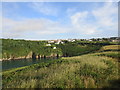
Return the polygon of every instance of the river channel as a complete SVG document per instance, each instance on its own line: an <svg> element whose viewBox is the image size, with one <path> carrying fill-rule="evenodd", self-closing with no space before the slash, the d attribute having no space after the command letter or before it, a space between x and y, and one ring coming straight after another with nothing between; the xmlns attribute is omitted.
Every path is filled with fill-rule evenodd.
<svg viewBox="0 0 120 90"><path fill-rule="evenodd" d="M39 63L43 62L47 62L49 60L56 60L52 58L47 58L45 59L35 59L37 60L33 59L26 59L12 60L8 60L0 61L1 63L2 61L2 71L9 70L9 69L21 67L30 65Z"/></svg>

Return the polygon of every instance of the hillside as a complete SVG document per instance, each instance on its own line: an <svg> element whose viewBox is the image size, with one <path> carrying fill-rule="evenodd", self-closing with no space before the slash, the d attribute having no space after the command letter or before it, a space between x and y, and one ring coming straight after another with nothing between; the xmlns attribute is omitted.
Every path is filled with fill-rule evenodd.
<svg viewBox="0 0 120 90"><path fill-rule="evenodd" d="M104 44L109 44L105 42L102 42L104 43L99 42L95 43L98 45L93 45L95 44L90 42L88 43L81 41L80 43L79 41L73 42L68 42L64 41L64 44L56 44L54 43L50 44L46 41L36 41L22 40L6 39L2 39L2 55L1 59L4 60L20 59L29 58L37 59L41 58L63 56L65 57L76 56L91 52L95 51L101 48Z"/></svg>
<svg viewBox="0 0 120 90"><path fill-rule="evenodd" d="M119 88L119 76L118 71L119 67L119 63L117 60L117 58L113 58L105 56L98 55L98 53L94 53L92 54L88 54L80 56L70 57L63 57L63 58L52 61L51 61L44 63L40 63L29 66L18 68L3 72L3 87L6 88ZM110 51L116 55L118 54L113 52L116 52L114 51ZM101 52L101 54L104 53L109 53L109 51L107 52Z"/></svg>
<svg viewBox="0 0 120 90"><path fill-rule="evenodd" d="M60 55L62 55L62 53L60 49L61 48L53 49L54 45L50 46L46 46L47 42L45 41L37 41L21 40L5 39L3 39L2 42L2 47L3 45L2 50L2 59L7 59L5 60L10 59L16 59L20 58L18 59L25 58L36 58L41 57L54 56L55 53L56 55L56 53Z"/></svg>

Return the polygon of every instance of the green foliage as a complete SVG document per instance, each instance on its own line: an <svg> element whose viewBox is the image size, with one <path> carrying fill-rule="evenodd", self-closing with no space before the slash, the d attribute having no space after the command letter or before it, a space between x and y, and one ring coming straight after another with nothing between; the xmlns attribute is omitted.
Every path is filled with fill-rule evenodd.
<svg viewBox="0 0 120 90"><path fill-rule="evenodd" d="M120 58L120 51L108 51L104 52L97 53L94 55L105 56L115 58L119 60Z"/></svg>
<svg viewBox="0 0 120 90"><path fill-rule="evenodd" d="M97 45L103 45L101 46L106 45L111 45L112 43L108 41L81 41L77 40L76 43L84 45L82 44L84 44Z"/></svg>
<svg viewBox="0 0 120 90"><path fill-rule="evenodd" d="M77 43L68 43L64 44L57 45L59 46L57 47L61 48L64 56L76 56L80 55L91 52L98 50L101 46L99 45L80 45Z"/></svg>
<svg viewBox="0 0 120 90"><path fill-rule="evenodd" d="M118 79L119 75L118 74L118 62L116 62L110 58L100 56L96 56L93 54L89 54L91 55L85 55L74 57L67 57L60 59L46 62L40 63L33 65L25 67L7 71L3 72L3 77L2 75L3 81L2 80L3 86L3 88L101 88L110 87L115 88L113 87L118 87L120 86L111 85L111 82Z"/></svg>
<svg viewBox="0 0 120 90"><path fill-rule="evenodd" d="M81 42L75 41L77 42L71 42L65 41L65 44L61 44L57 45L55 44L51 44L51 46L46 46L47 42L45 41L34 41L20 40L6 39L2 39L2 57L7 59L10 58L25 57L31 52L33 52L37 55L41 55L50 56L52 54L57 54L65 56L76 56L91 52L98 50L101 46L99 45L92 45L89 41L89 44L84 44L85 43L86 43L85 41L81 43L83 43L83 44L78 44ZM53 47L57 47L57 49L53 49Z"/></svg>
<svg viewBox="0 0 120 90"><path fill-rule="evenodd" d="M99 50L102 51L119 51L120 49L120 45L106 45L108 46L104 46Z"/></svg>
<svg viewBox="0 0 120 90"><path fill-rule="evenodd" d="M2 54L3 56L1 57L6 58L11 58L9 57L14 58L25 56L27 56L31 51L34 52L37 56L38 54L41 55L47 55L45 56L52 54L50 53L55 53L62 54L62 53L58 47L56 50L52 50L54 49L52 47L48 47L46 46L47 42L45 41L32 41L20 40L6 39L2 39L2 47L3 45L2 50Z"/></svg>
<svg viewBox="0 0 120 90"><path fill-rule="evenodd" d="M14 56L25 55L28 50L28 52L32 51L36 53L37 54L49 55L52 53L59 53L64 55L71 56L75 56L77 57L64 57L61 59L54 60L40 63L29 66L22 67L2 72L2 79L3 88L107 88L105 87L112 88L119 88L119 72L118 74L119 68L119 62L115 59L120 57L118 57L118 52L112 52L114 51L108 52L103 52L91 54L82 55L80 54L83 54L98 50L101 46L102 45L83 44L78 44L78 42L67 42L63 44L56 45L57 49L53 49L53 47L55 47L54 43L52 46L45 46L47 42L37 41L28 41L20 40L22 41L12 40L3 40L3 52L4 56L8 57L12 55ZM111 56L116 58L110 58L105 56ZM82 56L76 56L77 55L81 55Z"/></svg>

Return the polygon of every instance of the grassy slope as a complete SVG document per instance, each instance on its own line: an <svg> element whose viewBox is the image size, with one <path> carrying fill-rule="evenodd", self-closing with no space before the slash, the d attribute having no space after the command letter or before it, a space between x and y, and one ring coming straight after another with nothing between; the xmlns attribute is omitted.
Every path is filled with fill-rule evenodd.
<svg viewBox="0 0 120 90"><path fill-rule="evenodd" d="M3 75L3 87L12 88L52 88L92 88L111 87L119 87L117 80L118 80L118 62L117 62L112 58L107 57L103 56L97 56L94 54L87 54L89 55L85 55L74 57L68 57L53 61L52 61L45 63L36 64L25 68L23 69L19 69L11 71L4 72ZM115 83L115 85L111 84L114 83Z"/></svg>
<svg viewBox="0 0 120 90"><path fill-rule="evenodd" d="M108 50L112 50L110 51L115 50L119 50L120 49L120 45L106 45L108 46L104 46L99 50L101 51Z"/></svg>
<svg viewBox="0 0 120 90"><path fill-rule="evenodd" d="M116 52L118 51L109 51L105 52L97 53L94 55L104 56L113 57L111 58L116 58L118 61L120 58L120 51Z"/></svg>
<svg viewBox="0 0 120 90"><path fill-rule="evenodd" d="M115 58L118 60L116 61L120 61L119 58L120 60L120 45L106 45L108 46L103 46L99 51L98 53L95 53L95 55L104 56Z"/></svg>

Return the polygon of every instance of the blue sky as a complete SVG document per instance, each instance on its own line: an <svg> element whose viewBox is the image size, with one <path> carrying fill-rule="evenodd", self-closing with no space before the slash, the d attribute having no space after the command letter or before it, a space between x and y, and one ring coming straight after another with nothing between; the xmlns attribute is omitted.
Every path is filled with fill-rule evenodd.
<svg viewBox="0 0 120 90"><path fill-rule="evenodd" d="M105 37L118 36L118 13L117 11L118 7L117 3L109 2L61 2L5 2L3 3L2 4L2 21L3 26L2 35L3 38L9 38L24 39L39 40L58 39L63 39L74 38L78 39L83 38L94 38Z"/></svg>

